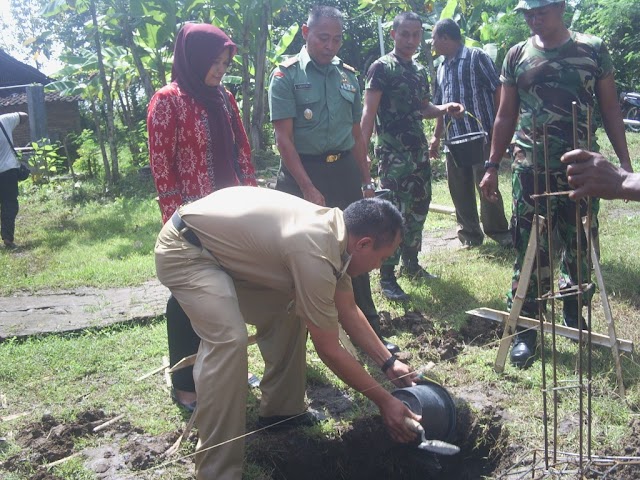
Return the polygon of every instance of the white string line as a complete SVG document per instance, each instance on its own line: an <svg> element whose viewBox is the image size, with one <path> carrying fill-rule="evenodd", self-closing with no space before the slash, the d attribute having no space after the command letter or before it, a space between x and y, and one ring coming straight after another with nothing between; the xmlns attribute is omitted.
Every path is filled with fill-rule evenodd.
<svg viewBox="0 0 640 480"><path fill-rule="evenodd" d="M147 469L135 472L136 475L167 466L192 457L200 453L220 447L231 442L236 441L268 429L295 418L307 414L307 410L299 414L293 415L286 419L264 427L246 432L243 434L195 452L181 456L177 458L149 468ZM394 385L391 380L387 378L378 384L358 392L364 394L376 388L381 388L385 385L390 384ZM504 337L504 339L510 339L522 333L532 330L537 330L537 327L531 327L519 331L511 335ZM503 338L481 345L484 347L491 347L502 342ZM415 373L422 375L418 370L413 370L407 374L396 378L401 379L407 376L411 376ZM466 352L462 351L447 359L452 361ZM340 399L327 402L329 406L342 400ZM638 364L630 359L631 363Z"/></svg>

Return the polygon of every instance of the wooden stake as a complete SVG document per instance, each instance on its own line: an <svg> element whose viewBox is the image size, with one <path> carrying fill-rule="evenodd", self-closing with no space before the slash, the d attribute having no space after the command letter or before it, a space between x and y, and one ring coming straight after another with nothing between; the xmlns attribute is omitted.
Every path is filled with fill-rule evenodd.
<svg viewBox="0 0 640 480"><path fill-rule="evenodd" d="M545 225L543 216L538 216L533 218L530 237L522 267L519 282L514 297L508 320L505 323L505 327L494 366L494 370L499 373L504 371L505 362L512 338L515 333L516 326L530 281L534 262L537 254L537 236L535 232L544 230ZM537 226L540 222L540 227Z"/></svg>
<svg viewBox="0 0 640 480"><path fill-rule="evenodd" d="M77 452L69 456L50 463L49 463L43 466L48 469L66 462L69 460L82 454L82 452Z"/></svg>
<svg viewBox="0 0 640 480"><path fill-rule="evenodd" d="M478 308L466 312L467 314L494 321L504 324L509 318L511 313L488 308ZM579 340L579 330L575 328L564 326L557 323L555 326L556 334L577 341ZM528 317L520 316L517 319L517 326L539 330L540 320ZM611 347L611 339L609 336L591 332L592 344L607 347ZM633 354L634 350L634 345L632 341L620 339L616 339L615 341L619 351L622 351ZM544 322L544 334L551 334L550 322Z"/></svg>
<svg viewBox="0 0 640 480"><path fill-rule="evenodd" d="M126 416L123 414L121 414L117 416L93 428L92 432L97 432L115 423Z"/></svg>
<svg viewBox="0 0 640 480"><path fill-rule="evenodd" d="M135 380L136 382L141 381L163 370L168 368L169 366L168 358L166 363L165 364L164 359L167 357L163 357L163 364L155 369L143 375Z"/></svg>
<svg viewBox="0 0 640 480"><path fill-rule="evenodd" d="M592 262L595 273L605 317L607 321L609 336L609 346L611 347L615 363L619 394L621 398L625 398L625 389L623 381L623 376L620 358L620 350L612 314L603 278L595 243L591 232L587 231L587 218L583 216L582 222L586 234L591 237L590 245L591 243Z"/></svg>

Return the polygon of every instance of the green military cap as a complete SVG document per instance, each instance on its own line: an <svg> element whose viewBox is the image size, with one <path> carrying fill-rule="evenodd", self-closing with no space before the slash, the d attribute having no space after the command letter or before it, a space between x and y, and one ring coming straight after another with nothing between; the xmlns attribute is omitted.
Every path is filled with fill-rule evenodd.
<svg viewBox="0 0 640 480"><path fill-rule="evenodd" d="M564 3L564 0L520 0L516 7L515 6L514 11L524 11L544 7L548 5L559 3Z"/></svg>

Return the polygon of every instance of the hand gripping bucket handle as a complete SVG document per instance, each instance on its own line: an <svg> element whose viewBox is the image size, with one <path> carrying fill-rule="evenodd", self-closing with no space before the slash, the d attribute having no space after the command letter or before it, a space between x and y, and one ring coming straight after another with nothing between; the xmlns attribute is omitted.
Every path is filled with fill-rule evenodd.
<svg viewBox="0 0 640 480"><path fill-rule="evenodd" d="M478 152L484 152L484 144L487 142L488 134L483 130L481 122L474 115L465 110L465 114L472 118L477 122L480 129L479 131L452 137L449 137L448 133L453 119L451 119L447 122L445 130L445 137L444 144L449 150L457 167L460 168L483 162L485 156L481 153L479 156Z"/></svg>
<svg viewBox="0 0 640 480"><path fill-rule="evenodd" d="M456 407L453 399L446 389L437 383L429 380L419 380L415 386L401 388L393 391L392 395L403 402L411 410L415 413L422 416L421 425L425 429L427 438L449 442L454 439L456 431L456 422L457 418Z"/></svg>

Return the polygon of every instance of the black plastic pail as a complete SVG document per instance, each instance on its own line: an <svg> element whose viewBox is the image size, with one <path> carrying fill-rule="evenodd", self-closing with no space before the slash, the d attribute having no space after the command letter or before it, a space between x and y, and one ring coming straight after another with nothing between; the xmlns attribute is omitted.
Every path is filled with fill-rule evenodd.
<svg viewBox="0 0 640 480"><path fill-rule="evenodd" d="M421 424L425 430L426 434L426 438L450 442L454 439L456 426L456 410L454 402L449 393L441 386L434 382L423 380L415 386L398 389L392 392L392 395L404 403L416 414L422 416Z"/></svg>
<svg viewBox="0 0 640 480"><path fill-rule="evenodd" d="M455 165L459 168L483 162L484 156L484 146L488 137L487 133L483 131L473 132L449 138L444 141L444 143L452 154Z"/></svg>

